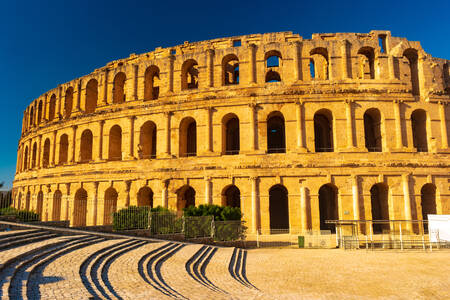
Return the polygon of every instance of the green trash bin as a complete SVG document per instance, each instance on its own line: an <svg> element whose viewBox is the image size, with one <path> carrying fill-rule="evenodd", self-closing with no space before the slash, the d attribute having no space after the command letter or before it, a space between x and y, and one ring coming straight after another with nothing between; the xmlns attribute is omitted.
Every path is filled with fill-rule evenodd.
<svg viewBox="0 0 450 300"><path fill-rule="evenodd" d="M304 236L298 236L298 244L299 248L304 248Z"/></svg>

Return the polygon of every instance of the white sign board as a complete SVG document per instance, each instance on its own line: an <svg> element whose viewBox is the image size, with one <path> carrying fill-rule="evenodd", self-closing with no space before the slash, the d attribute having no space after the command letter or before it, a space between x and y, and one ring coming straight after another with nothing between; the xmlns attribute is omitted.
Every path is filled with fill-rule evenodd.
<svg viewBox="0 0 450 300"><path fill-rule="evenodd" d="M433 215L429 214L428 217L428 227L430 242L432 242L445 241L450 242L450 215Z"/></svg>

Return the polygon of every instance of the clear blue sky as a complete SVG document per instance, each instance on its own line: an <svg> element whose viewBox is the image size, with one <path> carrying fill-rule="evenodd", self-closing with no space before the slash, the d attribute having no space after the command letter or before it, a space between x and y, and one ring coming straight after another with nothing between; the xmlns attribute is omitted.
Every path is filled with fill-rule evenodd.
<svg viewBox="0 0 450 300"><path fill-rule="evenodd" d="M402 36L414 41L420 41L425 51L437 57L450 59L450 0L432 1L366 1L362 0L356 1L238 1L140 1L126 0L118 1L80 0L38 1L0 0L0 83L2 111L2 144L0 148L0 181L5 181L6 187L11 187L15 170L17 145L20 135L23 111L30 102L46 91L60 84L89 73L113 60L126 57L131 53L142 53L150 51L159 46L167 47L189 41L196 41L236 35L282 31L292 31L310 39L312 33L331 32L368 32L373 29L390 30L394 36Z"/></svg>

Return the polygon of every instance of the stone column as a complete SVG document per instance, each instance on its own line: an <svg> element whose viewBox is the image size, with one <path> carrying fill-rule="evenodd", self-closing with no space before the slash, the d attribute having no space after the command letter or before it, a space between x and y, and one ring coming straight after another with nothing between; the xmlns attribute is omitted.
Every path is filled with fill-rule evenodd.
<svg viewBox="0 0 450 300"><path fill-rule="evenodd" d="M306 189L304 183L304 179L300 179L299 181L300 185L300 212L301 230L305 231L309 228L306 227L308 226L307 221L307 212L306 193Z"/></svg>
<svg viewBox="0 0 450 300"><path fill-rule="evenodd" d="M29 145L28 158L27 165L28 163L27 169L31 169L32 163L32 140L30 137L29 141Z"/></svg>
<svg viewBox="0 0 450 300"><path fill-rule="evenodd" d="M350 149L354 148L355 147L354 143L353 134L353 127L352 110L352 106L353 100L349 99L347 99L346 101L345 99L346 109L346 122L347 142L347 148Z"/></svg>
<svg viewBox="0 0 450 300"><path fill-rule="evenodd" d="M162 203L163 207L168 208L168 191L169 179L163 179L162 181L161 179L162 189L162 195L161 193Z"/></svg>
<svg viewBox="0 0 450 300"><path fill-rule="evenodd" d="M207 147L206 151L209 153L211 153L213 149L212 148L212 112L213 108L212 107L208 107L206 108L207 112L207 130L206 128L207 134L207 138L206 143Z"/></svg>
<svg viewBox="0 0 450 300"><path fill-rule="evenodd" d="M104 89L103 94L102 105L106 106L108 103L108 80L109 70L107 69L105 69L104 74Z"/></svg>
<svg viewBox="0 0 450 300"><path fill-rule="evenodd" d="M48 96L47 94L44 94L43 103L41 119L41 122L44 122L48 120L49 119L48 112L49 112L48 105L49 105ZM36 124L39 125L37 122L38 116L38 109L36 109L36 116L35 121L36 119Z"/></svg>
<svg viewBox="0 0 450 300"><path fill-rule="evenodd" d="M403 174L402 177L403 188L404 200L405 220L412 220L411 207L410 197L409 188L409 174ZM407 223L406 228L407 228L410 232L412 228L411 223Z"/></svg>
<svg viewBox="0 0 450 300"><path fill-rule="evenodd" d="M133 89L133 100L138 100L138 79L139 65L135 65L134 68L134 79L133 84L134 82Z"/></svg>
<svg viewBox="0 0 450 300"><path fill-rule="evenodd" d="M259 210L260 208L259 203L259 199L258 188L259 178L257 177L250 177L252 189L252 229L253 233L257 233L260 228L260 224L259 219L260 214Z"/></svg>
<svg viewBox="0 0 450 300"><path fill-rule="evenodd" d="M205 204L212 204L211 191L211 179L210 177L206 177L204 178L205 182Z"/></svg>
<svg viewBox="0 0 450 300"><path fill-rule="evenodd" d="M254 44L250 44L249 47L249 65L250 71L249 73L250 83L256 83L256 45Z"/></svg>
<svg viewBox="0 0 450 300"><path fill-rule="evenodd" d="M55 119L59 119L60 120L62 115L61 111L62 107L62 87L60 86L58 86L58 107L56 111L55 112Z"/></svg>
<svg viewBox="0 0 450 300"><path fill-rule="evenodd" d="M94 183L94 193L93 210L92 223L95 227L97 225L98 217L97 219L98 209L98 190L99 182L97 181L95 182Z"/></svg>
<svg viewBox="0 0 450 300"><path fill-rule="evenodd" d="M125 206L128 207L130 206L130 193L131 185L132 181L131 180L127 180L126 182L125 180L126 186L126 202Z"/></svg>
<svg viewBox="0 0 450 300"><path fill-rule="evenodd" d="M70 204L70 183L66 183L66 189L67 193L65 197L66 201L66 207L65 216L65 220L69 220Z"/></svg>
<svg viewBox="0 0 450 300"><path fill-rule="evenodd" d="M391 80L395 79L394 62L394 57L392 55L388 55L388 65L389 79Z"/></svg>
<svg viewBox="0 0 450 300"><path fill-rule="evenodd" d="M249 104L250 109L251 121L251 130L250 139L251 137L250 146L250 150L253 151L257 149L256 136L257 138L257 128L256 121L257 123L256 116L256 108L257 108L256 104L250 103L252 104Z"/></svg>
<svg viewBox="0 0 450 300"><path fill-rule="evenodd" d="M170 157L171 153L171 133L170 135L171 128L170 130L171 124L171 112L164 112L164 113L166 120L165 134L166 136L166 145L164 154L166 157Z"/></svg>
<svg viewBox="0 0 450 300"><path fill-rule="evenodd" d="M130 116L132 117L129 117L130 122L129 139L129 147L127 157L129 159L135 159L134 154L134 122L136 117L134 116Z"/></svg>
<svg viewBox="0 0 450 300"><path fill-rule="evenodd" d="M441 135L441 140L442 140L441 144L441 148L446 149L450 148L449 147L448 141L447 122L445 112L445 107L447 104L447 103L443 101L439 101L439 113L440 117Z"/></svg>
<svg viewBox="0 0 450 300"><path fill-rule="evenodd" d="M402 127L401 120L400 107L401 101L399 100L394 100L394 107L395 121L396 141L396 147L397 149L401 149L403 148L402 135Z"/></svg>
<svg viewBox="0 0 450 300"><path fill-rule="evenodd" d="M81 109L81 99L82 87L82 83L81 78L79 81L78 79L77 88L77 94L76 107L76 111L80 111Z"/></svg>
<svg viewBox="0 0 450 300"><path fill-rule="evenodd" d="M173 55L172 54L169 58L169 65L168 80L168 92L173 92L174 80L174 66L175 56Z"/></svg>
<svg viewBox="0 0 450 300"><path fill-rule="evenodd" d="M42 163L43 159L41 159L41 156L43 151L41 150L42 146L42 135L39 135L38 138L38 145L36 161L36 168L38 169L42 168Z"/></svg>
<svg viewBox="0 0 450 300"><path fill-rule="evenodd" d="M73 125L72 128L73 133L72 134L72 156L70 160L70 163L75 163L76 161L76 156L75 158L76 150L76 135L77 125Z"/></svg>
<svg viewBox="0 0 450 300"><path fill-rule="evenodd" d="M300 42L294 42L294 73L294 80L302 80L302 66L301 61L302 63L301 54L301 50L302 46Z"/></svg>
<svg viewBox="0 0 450 300"><path fill-rule="evenodd" d="M348 57L347 48L347 40L345 40L341 42L341 54L342 60L341 58L342 63L341 67L343 71L342 72L342 78L345 79L350 78L349 73L347 61Z"/></svg>
<svg viewBox="0 0 450 300"><path fill-rule="evenodd" d="M104 120L100 120L99 123L99 145L98 152L97 161L101 161L103 159L102 155L103 147L103 129L105 121Z"/></svg>
<svg viewBox="0 0 450 300"><path fill-rule="evenodd" d="M51 161L50 159L49 165L54 166L56 165L56 140L57 132L55 129L53 132L52 154Z"/></svg>
<svg viewBox="0 0 450 300"><path fill-rule="evenodd" d="M207 87L213 87L214 85L214 54L215 54L213 49L208 49L207 52Z"/></svg>
<svg viewBox="0 0 450 300"><path fill-rule="evenodd" d="M303 137L303 131L304 133L303 126L303 121L302 117L303 113L303 102L304 101L300 100L297 102L296 109L296 113L297 121L296 119L297 135L297 148L298 152L307 152L307 150L305 147Z"/></svg>
<svg viewBox="0 0 450 300"><path fill-rule="evenodd" d="M352 175L351 178L352 189L353 205L353 216L354 220L359 220L360 218L360 213L359 196L358 177L357 175Z"/></svg>

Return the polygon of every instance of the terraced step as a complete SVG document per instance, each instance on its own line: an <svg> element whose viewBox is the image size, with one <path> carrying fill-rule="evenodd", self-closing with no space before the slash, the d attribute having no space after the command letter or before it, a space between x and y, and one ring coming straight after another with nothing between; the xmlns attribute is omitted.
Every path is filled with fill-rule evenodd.
<svg viewBox="0 0 450 300"><path fill-rule="evenodd" d="M34 229L30 230L20 230L6 231L0 232L0 241L7 238L12 237L25 235L25 234L38 232L43 231L40 229Z"/></svg>
<svg viewBox="0 0 450 300"><path fill-rule="evenodd" d="M9 249L15 248L26 244L38 242L47 239L59 236L59 234L46 232L45 231L43 232L35 233L21 237L15 237L11 239L15 239L14 240L10 242L6 241L4 243L0 243L0 251L3 251Z"/></svg>

